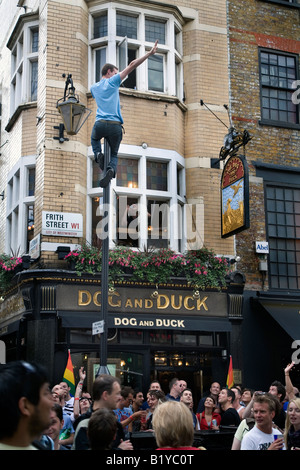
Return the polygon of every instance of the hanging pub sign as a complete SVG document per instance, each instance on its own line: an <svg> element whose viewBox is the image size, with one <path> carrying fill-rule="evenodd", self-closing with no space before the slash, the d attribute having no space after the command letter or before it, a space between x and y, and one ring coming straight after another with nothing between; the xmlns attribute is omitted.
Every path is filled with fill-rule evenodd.
<svg viewBox="0 0 300 470"><path fill-rule="evenodd" d="M222 238L226 238L239 232L249 228L249 189L248 168L246 160L243 155L232 155L227 161L222 172L221 185L221 234Z"/></svg>

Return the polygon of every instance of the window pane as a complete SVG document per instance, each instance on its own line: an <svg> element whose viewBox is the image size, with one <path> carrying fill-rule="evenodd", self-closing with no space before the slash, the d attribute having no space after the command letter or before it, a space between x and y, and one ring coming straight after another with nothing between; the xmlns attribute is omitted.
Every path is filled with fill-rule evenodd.
<svg viewBox="0 0 300 470"><path fill-rule="evenodd" d="M103 214L101 208L101 204L103 204L103 198L98 197L94 197L93 199L92 197L92 246L94 246L100 248L102 247L102 238L101 240L102 228L100 221L101 222L103 218Z"/></svg>
<svg viewBox="0 0 300 470"><path fill-rule="evenodd" d="M269 109L263 108L262 111L262 118L264 119L268 119L266 120L270 119L270 114Z"/></svg>
<svg viewBox="0 0 300 470"><path fill-rule="evenodd" d="M140 215L139 198L130 198L126 196L119 196L117 199L117 235L118 245L136 247L138 247L139 236L140 226Z"/></svg>
<svg viewBox="0 0 300 470"><path fill-rule="evenodd" d="M155 55L148 58L148 86L149 90L161 92L165 91L164 90L164 86L163 65L163 58L164 57Z"/></svg>
<svg viewBox="0 0 300 470"><path fill-rule="evenodd" d="M176 50L180 53L182 53L182 42L181 33L179 29L178 29L175 24L174 33L175 43L174 45Z"/></svg>
<svg viewBox="0 0 300 470"><path fill-rule="evenodd" d="M182 180L183 172L182 168L177 167L177 194L179 195L183 195L182 192L183 192L182 187Z"/></svg>
<svg viewBox="0 0 300 470"><path fill-rule="evenodd" d="M94 188L99 187L99 182L101 178L102 174L98 162L97 164L93 158L92 171L92 187Z"/></svg>
<svg viewBox="0 0 300 470"><path fill-rule="evenodd" d="M206 333L208 334L203 334L199 336L199 345L213 345L213 337L211 333Z"/></svg>
<svg viewBox="0 0 300 470"><path fill-rule="evenodd" d="M279 54L265 52L261 52L260 57L260 66L262 90L262 119L271 120L282 122L298 123L299 121L297 107L291 108L290 104L292 103L291 96L291 92L287 91L292 89L292 84L296 77L296 61L294 57L286 56ZM273 98L268 101L268 97Z"/></svg>
<svg viewBox="0 0 300 470"><path fill-rule="evenodd" d="M153 344L163 344L167 345L167 344L171 345L172 336L168 331L164 330L155 330L154 332L150 332L150 343ZM165 362L167 361L166 354L167 353L158 351L155 355L155 362L159 365L167 365Z"/></svg>
<svg viewBox="0 0 300 470"><path fill-rule="evenodd" d="M38 46L39 34L38 30L32 30L31 33L31 53L38 52Z"/></svg>
<svg viewBox="0 0 300 470"><path fill-rule="evenodd" d="M123 344L127 344L131 345L136 344L142 344L143 342L143 333L142 331L122 329L121 331L120 329L120 343Z"/></svg>
<svg viewBox="0 0 300 470"><path fill-rule="evenodd" d="M127 36L128 38L137 39L137 18L131 16L118 13L117 14L117 36L121 36L123 37Z"/></svg>
<svg viewBox="0 0 300 470"><path fill-rule="evenodd" d="M134 89L136 89L136 69L129 74L127 78L123 83L124 87ZM136 50L135 50L128 48L127 53L128 51L128 64L134 60L136 59Z"/></svg>
<svg viewBox="0 0 300 470"><path fill-rule="evenodd" d="M279 119L279 115L278 111L274 110L271 109L270 112L270 116L271 120L277 120Z"/></svg>
<svg viewBox="0 0 300 470"><path fill-rule="evenodd" d="M177 335L175 332L173 336L174 340L174 344L178 345L182 345L197 346L197 338L196 334L184 333L178 333Z"/></svg>
<svg viewBox="0 0 300 470"><path fill-rule="evenodd" d="M149 199L147 204L148 216L148 247L163 248L167 248L169 244L169 205L168 201L151 200Z"/></svg>
<svg viewBox="0 0 300 470"><path fill-rule="evenodd" d="M98 49L95 51L96 57L96 64L95 77L95 81L97 82L101 80L101 70L103 66L106 62L106 48L100 48L102 49Z"/></svg>
<svg viewBox="0 0 300 470"><path fill-rule="evenodd" d="M284 214L279 214L281 213L277 214L277 222L280 226L280 224L283 225L286 223L285 216Z"/></svg>
<svg viewBox="0 0 300 470"><path fill-rule="evenodd" d="M30 196L34 196L35 190L35 168L32 168L28 170L28 191L27 195Z"/></svg>
<svg viewBox="0 0 300 470"><path fill-rule="evenodd" d="M134 159L126 158L118 158L117 177L117 186L132 188L138 188L138 160Z"/></svg>
<svg viewBox="0 0 300 470"><path fill-rule="evenodd" d="M283 289L287 289L288 287L288 283L286 278L284 277L279 277L279 288Z"/></svg>
<svg viewBox="0 0 300 470"><path fill-rule="evenodd" d="M160 22L156 20L154 20L146 19L145 24L145 35L146 41L152 42L156 42L157 38L160 44L165 44L165 23Z"/></svg>
<svg viewBox="0 0 300 470"><path fill-rule="evenodd" d="M167 174L168 164L166 163L158 162L147 160L147 189L166 191L168 190L168 185Z"/></svg>
<svg viewBox="0 0 300 470"><path fill-rule="evenodd" d="M299 189L288 187L277 187L268 185L266 190L267 204L267 217L269 241L270 252L269 256L270 264L270 280L272 288L291 289L300 289L300 276L297 276L298 269L297 250L296 246L300 238L300 229L298 234L297 232L300 220L297 222L296 206L299 195Z"/></svg>
<svg viewBox="0 0 300 470"><path fill-rule="evenodd" d="M103 15L94 18L94 39L102 37L107 36L108 32L107 25L107 15Z"/></svg>
<svg viewBox="0 0 300 470"><path fill-rule="evenodd" d="M31 101L36 101L37 99L37 94L38 76L38 62L32 62L31 65Z"/></svg>
<svg viewBox="0 0 300 470"><path fill-rule="evenodd" d="M271 212L267 214L267 219L269 224L275 224L276 222L276 215L275 213L271 213Z"/></svg>
<svg viewBox="0 0 300 470"><path fill-rule="evenodd" d="M27 253L29 250L29 245L30 241L34 238L34 206L32 205L27 207Z"/></svg>

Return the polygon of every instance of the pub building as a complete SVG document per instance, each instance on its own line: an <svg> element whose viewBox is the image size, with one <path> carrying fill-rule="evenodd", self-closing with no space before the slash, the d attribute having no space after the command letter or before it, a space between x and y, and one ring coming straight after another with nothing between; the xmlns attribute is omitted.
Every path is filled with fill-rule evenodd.
<svg viewBox="0 0 300 470"><path fill-rule="evenodd" d="M123 382L145 391L152 379L159 379L166 393L169 380L175 375L185 379L193 392L195 402L214 380L225 383L230 355L233 360L235 383L264 390L275 378L284 381L283 370L294 354L299 357L299 190L299 95L291 84L299 80L299 2L274 0L157 1L129 0L78 0L74 2L55 0L1 0L0 14L4 19L0 35L0 254L22 255L22 265L0 299L0 345L5 345L6 360L24 359L42 362L47 366L53 385L62 379L69 348L76 375L80 366L87 368L87 385L89 389L98 368L101 333L93 333L93 325L100 321L101 297L101 274L77 273L68 267L64 255L86 243L99 248L97 229L102 217L103 192L99 185L100 172L89 143L97 109L89 87L100 79L100 70L106 61L119 65L144 55L159 38L158 53L127 78L120 89L120 101L125 130L120 148L117 175L111 182L110 248L126 245L125 232L136 231L135 210L125 218L127 207L137 207L140 215L139 236L129 240L135 250L149 249L149 235L156 235L155 245L182 253L190 249L185 232L190 226L195 239L192 249L208 248L230 260L239 258L221 291L191 289L183 279L174 278L166 285L132 282L129 276L109 290L107 329L108 366ZM65 89L65 78L70 75L81 103L92 113L77 133L68 134L57 108ZM240 136L246 130L252 138L245 150L239 149L250 170L242 181L222 178L225 162L233 162L232 169L240 167L223 148L225 131L221 121ZM158 224L149 223L149 206L166 207L167 220L160 216ZM269 249L264 253L256 251L256 241ZM290 103L293 91L296 102Z"/></svg>
<svg viewBox="0 0 300 470"><path fill-rule="evenodd" d="M110 372L121 379L121 383L145 391L153 379L158 380L167 394L169 381L174 377L184 379L192 389L195 402L210 385L212 380L225 384L228 367L229 352L239 348L242 313L244 278L240 273L234 272L228 277L226 287L221 291L214 290L196 291L190 288L179 278L159 287L145 283L131 283L129 279L116 284L109 290L108 303L108 321L107 364ZM82 365L87 372L87 386L89 390L99 368L99 345L101 334L93 333L93 324L99 321L101 302L101 274L77 276L72 270L37 270L31 269L22 271L16 275L15 283L6 302L1 305L1 338L6 344L7 361L24 357L30 360L42 362L47 367L53 384L59 382L63 376L68 350L70 350L75 374Z"/></svg>
<svg viewBox="0 0 300 470"><path fill-rule="evenodd" d="M91 147L91 135L97 109L90 91L92 85L100 80L102 66L108 62L119 67L147 53L158 38L158 51L125 80L120 88L120 101L125 132L119 149L117 174L110 184L110 249L126 245L134 249L169 248L178 253L205 247L231 260L236 256L234 237L221 239L220 188L221 166L214 166L224 139L224 126L200 104L200 98L213 105L213 112L228 124L228 114L222 103L229 103L229 91L226 2L219 0L215 3L196 1L193 6L184 1L79 0L75 2L55 0L1 0L0 14L7 19L0 32L1 167L0 178L0 254L29 256L31 264L22 266L2 296L0 306L0 340L5 343L7 361L19 358L41 362L48 367L52 384L61 381L70 349L77 381L79 366L87 369L87 385L90 389L99 365L101 333L93 334L93 325L101 320L101 275L84 272L79 275L69 267L64 255L86 244L101 248L98 229L103 217L103 189L98 185L101 174ZM146 392L151 380L157 378L167 393L169 380L176 375L185 379L193 390L195 402L214 379L224 384L231 354L238 381L242 381L242 358L240 352L244 275L232 275L223 291L195 291L183 281L175 278L167 285L146 282L133 284L129 277L114 285L108 296L107 329L108 366L123 382ZM76 116L72 122L78 124L71 132L60 111L69 95L68 80L73 86L73 110L78 96L80 108L86 110L84 123ZM139 210L138 235L127 240L125 235L136 232L136 211L128 212L126 207ZM159 211L151 213L150 208L157 206ZM192 238L186 233L192 227ZM193 245L186 242L194 237Z"/></svg>

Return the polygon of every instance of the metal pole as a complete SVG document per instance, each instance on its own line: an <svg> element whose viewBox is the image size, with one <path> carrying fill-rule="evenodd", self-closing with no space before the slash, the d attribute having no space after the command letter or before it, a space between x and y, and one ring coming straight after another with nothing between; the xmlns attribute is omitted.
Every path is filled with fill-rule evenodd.
<svg viewBox="0 0 300 470"><path fill-rule="evenodd" d="M110 200L110 182L103 190L104 220L107 222L103 228L104 229L102 247L102 265L101 288L101 316L100 320L102 320L104 325L103 329L103 333L100 334L100 365L97 373L97 377L101 374L110 374L107 364L107 324L108 302L108 278L109 256L109 211L108 211ZM110 147L106 139L104 139L104 173L110 160Z"/></svg>

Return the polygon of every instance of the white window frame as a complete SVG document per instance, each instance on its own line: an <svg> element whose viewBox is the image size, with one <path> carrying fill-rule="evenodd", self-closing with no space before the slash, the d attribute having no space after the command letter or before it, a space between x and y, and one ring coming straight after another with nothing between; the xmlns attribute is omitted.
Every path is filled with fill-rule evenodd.
<svg viewBox="0 0 300 470"><path fill-rule="evenodd" d="M95 81L95 57L93 50L100 47L106 47L106 62L112 63L118 65L118 56L117 49L118 45L124 38L116 35L116 22L117 12L136 16L138 24L137 30L138 39L127 38L128 47L137 49L137 57L141 57L152 48L153 43L145 41L145 18L151 18L165 21L166 35L166 44L159 44L158 49L158 53L164 56L164 93L173 96L177 96L181 101L183 98L183 68L182 45L182 26L174 15L160 10L155 14L152 10L144 8L130 6L130 11L126 5L111 2L98 6L91 7L89 11L90 18L89 23L89 88ZM93 36L93 18L103 12L107 12L108 36L94 39ZM136 89L143 92L148 90L148 67L147 61L138 67L136 74ZM177 41L175 41L175 30L176 28ZM176 43L179 44L179 50L176 49ZM162 93L158 92L150 90L153 93Z"/></svg>
<svg viewBox="0 0 300 470"><path fill-rule="evenodd" d="M32 101L31 96L31 88L32 68L31 66L33 62L38 62L38 51L32 53L32 31L38 29L39 25L39 21L32 21L23 25L22 29L19 33L11 49L12 54L11 69L11 77L10 110L11 116L19 106Z"/></svg>
<svg viewBox="0 0 300 470"><path fill-rule="evenodd" d="M5 252L14 255L23 255L27 250L27 212L28 206L34 206L35 202L35 196L28 196L29 171L28 170L35 167L36 161L36 155L31 156L26 156L21 158L8 174L7 179L7 194L6 217L6 229Z"/></svg>
<svg viewBox="0 0 300 470"><path fill-rule="evenodd" d="M144 149L140 146L129 145L121 143L118 155L119 158L136 158L139 160L138 169L138 179L139 185L137 188L117 186L117 178L113 179L110 185L110 199L109 222L110 231L109 235L110 249L116 246L113 240L116 240L116 223L117 211L116 196L126 196L130 198L138 198L141 208L147 207L147 200L150 199L158 200L169 203L170 210L169 231L168 235L170 248L176 251L184 251L187 245L184 228L185 214L185 177L184 158L175 151L148 147ZM147 160L151 160L168 163L168 186L167 191L163 191L147 189ZM102 202L103 193L100 187L92 188L92 175L93 155L92 148L89 147L87 162L87 205L86 228L86 239L90 244L92 240L92 198L99 197ZM142 249L147 246L148 234L147 212L143 211L139 214L140 218L140 225L139 248ZM181 194L177 194L177 184L172 183L177 180L177 178L178 167L182 170L180 175L181 183ZM183 237L179 240L180 235Z"/></svg>

